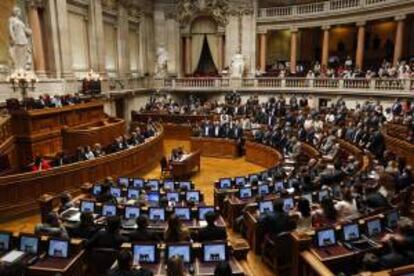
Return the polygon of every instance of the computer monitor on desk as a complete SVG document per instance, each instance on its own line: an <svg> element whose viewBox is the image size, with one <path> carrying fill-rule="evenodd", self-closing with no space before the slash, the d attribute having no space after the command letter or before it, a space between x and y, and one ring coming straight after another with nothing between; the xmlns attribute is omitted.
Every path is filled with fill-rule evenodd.
<svg viewBox="0 0 414 276"><path fill-rule="evenodd" d="M191 190L191 182L189 181L183 181L179 182L179 188L182 190L188 191Z"/></svg>
<svg viewBox="0 0 414 276"><path fill-rule="evenodd" d="M165 209L163 208L158 208L150 207L149 210L149 219L153 221L165 221Z"/></svg>
<svg viewBox="0 0 414 276"><path fill-rule="evenodd" d="M273 204L273 202L269 200L270 201L263 201L259 202L259 210L260 214L270 213L274 211Z"/></svg>
<svg viewBox="0 0 414 276"><path fill-rule="evenodd" d="M190 243L178 243L176 244L167 244L166 250L168 259L174 256L176 256L180 257L183 261L183 262L187 264L192 262L191 245Z"/></svg>
<svg viewBox="0 0 414 276"><path fill-rule="evenodd" d="M228 259L227 246L225 242L211 242L207 243L203 243L202 246L202 261L205 262L216 262L227 261Z"/></svg>
<svg viewBox="0 0 414 276"><path fill-rule="evenodd" d="M160 262L158 256L157 251L157 245L155 242L154 244L150 243L148 244L144 243L136 244L138 243L134 244L133 245L133 264L136 266L140 264L152 264Z"/></svg>
<svg viewBox="0 0 414 276"><path fill-rule="evenodd" d="M151 204L158 204L160 200L160 196L159 192L152 191L147 194L148 198L148 202Z"/></svg>
<svg viewBox="0 0 414 276"><path fill-rule="evenodd" d="M246 185L246 178L244 177L236 177L235 180L235 185L238 187L242 187Z"/></svg>
<svg viewBox="0 0 414 276"><path fill-rule="evenodd" d="M175 184L173 180L164 180L163 185L164 190L170 191L174 191L175 189Z"/></svg>
<svg viewBox="0 0 414 276"><path fill-rule="evenodd" d="M196 190L192 190L194 191L187 191L186 194L186 201L189 202L199 203L200 201L200 191Z"/></svg>
<svg viewBox="0 0 414 276"><path fill-rule="evenodd" d="M375 219L370 219L366 221L366 225L367 235L369 237L374 237L379 235L383 232L380 218L373 218Z"/></svg>
<svg viewBox="0 0 414 276"><path fill-rule="evenodd" d="M11 235L13 235L9 232L0 232L0 251L3 252L10 250L11 242Z"/></svg>
<svg viewBox="0 0 414 276"><path fill-rule="evenodd" d="M166 197L167 195L167 199L169 202L173 202L178 203L180 200L180 194L177 192L167 192Z"/></svg>
<svg viewBox="0 0 414 276"><path fill-rule="evenodd" d="M356 223L350 223L352 224L348 224L344 225L342 230L343 232L344 241L346 241L348 242L360 239L361 235L360 237L359 225Z"/></svg>
<svg viewBox="0 0 414 276"><path fill-rule="evenodd" d="M137 188L128 188L127 193L127 198L130 200L137 200L139 197L140 190Z"/></svg>
<svg viewBox="0 0 414 276"><path fill-rule="evenodd" d="M152 180L148 180L147 185L147 186L151 188L152 191L158 191L159 189L159 181L154 179Z"/></svg>
<svg viewBox="0 0 414 276"><path fill-rule="evenodd" d="M144 187L144 180L140 178L134 178L132 181L132 185L134 188L138 188L140 189Z"/></svg>
<svg viewBox="0 0 414 276"><path fill-rule="evenodd" d="M94 201L86 200L81 200L80 203L80 210L82 213L87 212L94 213L95 211L95 203Z"/></svg>
<svg viewBox="0 0 414 276"><path fill-rule="evenodd" d="M102 185L97 185L97 184L93 186L92 193L93 196L99 196L102 190Z"/></svg>
<svg viewBox="0 0 414 276"><path fill-rule="evenodd" d="M26 252L27 254L36 255L39 253L39 239L37 236L24 234L20 236L20 245L19 247L20 251Z"/></svg>
<svg viewBox="0 0 414 276"><path fill-rule="evenodd" d="M49 257L60 258L68 258L69 256L69 242L68 240L52 238L52 239L49 240L48 247L48 255Z"/></svg>
<svg viewBox="0 0 414 276"><path fill-rule="evenodd" d="M332 228L327 228L325 229L321 229L316 231L316 236L315 234L316 240L316 245L318 248L322 248L330 246L336 245L337 241L336 242L335 230Z"/></svg>
<svg viewBox="0 0 414 276"><path fill-rule="evenodd" d="M119 177L118 180L118 184L123 186L128 187L129 185L130 179L127 177Z"/></svg>
<svg viewBox="0 0 414 276"><path fill-rule="evenodd" d="M140 210L138 206L128 205L129 206L125 206L125 208L124 215L125 219L134 219L138 218L140 214Z"/></svg>
<svg viewBox="0 0 414 276"><path fill-rule="evenodd" d="M243 187L245 188L240 188L239 191L239 198L242 199L247 199L252 197L252 191L251 187Z"/></svg>
<svg viewBox="0 0 414 276"><path fill-rule="evenodd" d="M191 220L191 212L190 208L186 207L175 207L174 209L174 213L178 218L182 220L187 221Z"/></svg>
<svg viewBox="0 0 414 276"><path fill-rule="evenodd" d="M111 187L110 189L110 193L113 197L120 198L121 196L121 188L119 187Z"/></svg>
<svg viewBox="0 0 414 276"><path fill-rule="evenodd" d="M115 216L117 215L117 206L113 204L104 204L102 208L102 216L106 217Z"/></svg>
<svg viewBox="0 0 414 276"><path fill-rule="evenodd" d="M205 216L208 212L212 212L215 213L215 208L212 206L202 206L204 207L199 207L198 210L198 219L202 221L205 220Z"/></svg>
<svg viewBox="0 0 414 276"><path fill-rule="evenodd" d="M232 185L231 180L230 178L221 178L220 180L219 178L218 188L221 189L230 189Z"/></svg>

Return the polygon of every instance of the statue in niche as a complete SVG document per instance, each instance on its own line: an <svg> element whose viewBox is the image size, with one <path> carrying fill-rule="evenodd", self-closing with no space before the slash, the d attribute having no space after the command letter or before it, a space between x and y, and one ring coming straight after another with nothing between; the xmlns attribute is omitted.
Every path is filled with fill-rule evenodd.
<svg viewBox="0 0 414 276"><path fill-rule="evenodd" d="M26 27L25 23L21 19L21 11L19 7L14 7L13 10L12 15L9 19L9 25L10 47L9 49L15 70L31 70L31 49L29 39L32 33L30 28Z"/></svg>
<svg viewBox="0 0 414 276"><path fill-rule="evenodd" d="M232 57L230 69L231 69L231 78L242 78L244 73L245 66L244 59L242 54L236 54Z"/></svg>
<svg viewBox="0 0 414 276"><path fill-rule="evenodd" d="M156 52L157 56L157 59L155 71L155 76L159 78L161 78L166 77L167 73L168 57L168 53L164 46L159 46Z"/></svg>

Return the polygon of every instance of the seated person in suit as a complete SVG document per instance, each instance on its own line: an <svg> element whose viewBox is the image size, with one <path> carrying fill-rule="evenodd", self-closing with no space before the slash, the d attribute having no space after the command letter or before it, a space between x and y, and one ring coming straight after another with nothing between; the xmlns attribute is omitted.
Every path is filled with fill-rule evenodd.
<svg viewBox="0 0 414 276"><path fill-rule="evenodd" d="M218 264L214 271L214 276L232 276L232 269L229 263L224 261L219 263Z"/></svg>
<svg viewBox="0 0 414 276"><path fill-rule="evenodd" d="M59 214L70 208L74 206L71 195L67 192L62 192L64 193L61 193L59 197L60 197L60 206L58 212Z"/></svg>
<svg viewBox="0 0 414 276"><path fill-rule="evenodd" d="M208 212L205 216L205 218L207 222L207 226L201 229L200 230L198 234L198 239L200 242L209 241L222 240L226 240L227 236L226 229L222 227L219 227L215 225L216 218L216 214L213 212Z"/></svg>
<svg viewBox="0 0 414 276"><path fill-rule="evenodd" d="M185 270L183 259L175 255L171 257L170 257L167 262L167 269L166 267L167 276L184 276L188 275L184 272Z"/></svg>
<svg viewBox="0 0 414 276"><path fill-rule="evenodd" d="M107 217L107 224L106 229L100 231L95 234L86 244L86 248L108 248L119 249L123 242L127 242L126 238L120 235L119 231L120 225L120 218L117 216Z"/></svg>
<svg viewBox="0 0 414 276"><path fill-rule="evenodd" d="M130 234L130 238L131 242L136 242L149 241L147 242L154 241L159 241L159 240L155 233L151 232L148 228L149 223L148 218L146 215L140 215L136 220L138 227L135 231Z"/></svg>
<svg viewBox="0 0 414 276"><path fill-rule="evenodd" d="M111 185L107 182L106 182L102 184L102 186L100 194L96 197L96 201L102 203L110 203L117 204L117 199L110 193L110 189Z"/></svg>
<svg viewBox="0 0 414 276"><path fill-rule="evenodd" d="M185 227L183 226L181 220L174 214L169 217L168 222L168 226L165 232L164 237L166 242L179 242L190 241L191 237L190 236L189 230Z"/></svg>
<svg viewBox="0 0 414 276"><path fill-rule="evenodd" d="M133 267L133 257L130 251L124 250L123 250L118 253L117 260L117 267L109 271L108 276L152 276L153 274L152 272L148 270L143 268L139 268L138 270Z"/></svg>
<svg viewBox="0 0 414 276"><path fill-rule="evenodd" d="M319 227L331 225L336 223L338 218L338 213L336 209L332 199L329 197L324 197L321 202L320 208L314 211L313 214L313 224L315 227Z"/></svg>
<svg viewBox="0 0 414 276"><path fill-rule="evenodd" d="M74 228L70 229L70 236L74 238L84 239L88 240L92 238L96 233L98 231L98 227L95 225L93 215L91 212L83 212L80 217L80 221Z"/></svg>
<svg viewBox="0 0 414 276"><path fill-rule="evenodd" d="M70 163L70 159L69 158L66 154L62 152L58 152L55 156L55 157L51 163L52 166L55 167L59 167Z"/></svg>
<svg viewBox="0 0 414 276"><path fill-rule="evenodd" d="M36 235L43 235L62 238L67 238L69 237L66 229L63 225L59 219L58 214L54 212L51 212L46 216L45 223L41 223L37 225L36 224L35 231L34 231Z"/></svg>
<svg viewBox="0 0 414 276"><path fill-rule="evenodd" d="M274 209L273 213L267 213L262 217L258 219L259 227L263 228L263 233L272 237L274 237L283 232L291 231L296 227L293 221L285 211L284 213L283 205L284 207L283 199L280 198L275 200L273 205Z"/></svg>

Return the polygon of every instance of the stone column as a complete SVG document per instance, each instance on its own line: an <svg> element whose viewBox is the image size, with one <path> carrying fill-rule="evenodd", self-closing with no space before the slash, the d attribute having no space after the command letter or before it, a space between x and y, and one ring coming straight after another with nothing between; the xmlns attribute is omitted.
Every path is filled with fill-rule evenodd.
<svg viewBox="0 0 414 276"><path fill-rule="evenodd" d="M297 41L298 29L296 28L292 28L291 31L291 46L290 65L290 69L291 73L295 73L296 71L297 52Z"/></svg>
<svg viewBox="0 0 414 276"><path fill-rule="evenodd" d="M60 48L61 72L62 77L68 79L73 79L74 77L72 66L72 55L70 39L69 33L68 18L67 0L60 0L56 2L56 13L58 32L58 37Z"/></svg>
<svg viewBox="0 0 414 276"><path fill-rule="evenodd" d="M321 65L324 66L328 66L329 58L329 44L330 26L324 26L322 27L323 33L323 37L322 50Z"/></svg>
<svg viewBox="0 0 414 276"><path fill-rule="evenodd" d="M129 28L128 15L128 11L123 5L119 5L118 14L118 21L117 25L118 29L117 36L118 42L117 40L118 56L118 76L123 79L129 76L130 70L129 71L130 66L129 59L128 60L129 55L128 44Z"/></svg>
<svg viewBox="0 0 414 276"><path fill-rule="evenodd" d="M223 33L219 33L217 34L218 40L217 38L218 46L218 66L218 73L220 74L223 69L224 59L224 35Z"/></svg>
<svg viewBox="0 0 414 276"><path fill-rule="evenodd" d="M90 48L92 49L91 53L95 53L90 56L94 58L91 59L91 65L102 77L106 77L105 59L105 55L104 34L102 9L101 1L91 0L89 1L90 5L91 23L92 32L94 35L92 38L93 42L91 42Z"/></svg>
<svg viewBox="0 0 414 276"><path fill-rule="evenodd" d="M44 52L43 40L42 33L42 29L38 9L40 8L35 1L29 1L28 4L28 18L30 26L32 30L33 53L34 69L38 77L42 78L46 77L46 70Z"/></svg>
<svg viewBox="0 0 414 276"><path fill-rule="evenodd" d="M405 15L401 16L399 16L394 19L397 21L396 35L395 38L395 43L393 60L393 64L394 66L397 65L400 60L402 56L403 39L404 29L404 25Z"/></svg>
<svg viewBox="0 0 414 276"><path fill-rule="evenodd" d="M362 70L363 68L364 53L365 37L365 22L358 22L357 25L358 29L357 36L357 45L355 63L355 67Z"/></svg>
<svg viewBox="0 0 414 276"><path fill-rule="evenodd" d="M191 50L192 52L191 43L191 37L192 36L188 35L184 37L185 41L185 62L185 75L189 75L192 73L191 62Z"/></svg>
<svg viewBox="0 0 414 276"><path fill-rule="evenodd" d="M261 73L266 71L266 48L267 44L266 33L261 33L259 34L260 40L260 50L259 52L260 54L259 65Z"/></svg>

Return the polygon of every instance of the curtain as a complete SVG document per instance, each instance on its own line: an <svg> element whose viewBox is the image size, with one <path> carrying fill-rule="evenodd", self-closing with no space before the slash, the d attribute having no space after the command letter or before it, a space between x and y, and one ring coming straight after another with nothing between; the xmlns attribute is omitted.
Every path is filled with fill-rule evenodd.
<svg viewBox="0 0 414 276"><path fill-rule="evenodd" d="M207 37L208 44L212 58L216 68L219 70L220 70L219 65L219 56L220 58L219 52L220 50L218 46L218 38L214 33L213 35L209 35L205 36Z"/></svg>
<svg viewBox="0 0 414 276"><path fill-rule="evenodd" d="M192 63L191 72L194 73L197 69L200 59L202 51L205 35L192 35L192 39L191 43L192 48L191 57Z"/></svg>

